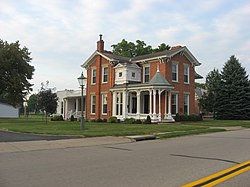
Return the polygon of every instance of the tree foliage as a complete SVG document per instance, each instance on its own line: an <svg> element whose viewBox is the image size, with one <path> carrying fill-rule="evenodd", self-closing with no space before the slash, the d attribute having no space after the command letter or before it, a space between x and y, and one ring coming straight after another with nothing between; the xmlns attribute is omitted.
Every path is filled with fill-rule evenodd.
<svg viewBox="0 0 250 187"><path fill-rule="evenodd" d="M38 98L38 107L41 108L42 111L45 111L46 116L50 113L52 114L56 112L57 105L57 101L58 99L57 94L53 92L54 89L48 87L49 82L47 81L45 85L42 83L41 82L42 87L37 96Z"/></svg>
<svg viewBox="0 0 250 187"><path fill-rule="evenodd" d="M213 112L216 119L250 119L250 82L247 75L245 69L241 65L238 60L235 56L231 56L229 60L225 64L221 73L215 69L208 74L206 78L206 85L207 93L201 98L201 102L204 107L208 112Z"/></svg>
<svg viewBox="0 0 250 187"><path fill-rule="evenodd" d="M113 54L119 55L127 57L134 57L146 54L148 54L165 50L169 50L170 48L170 46L165 44L165 43L160 44L157 48L153 49L152 46L148 45L143 41L139 40L136 40L136 43L126 41L124 38L122 41L116 44L110 46L114 49L112 50Z"/></svg>
<svg viewBox="0 0 250 187"><path fill-rule="evenodd" d="M38 105L38 95L37 94L33 94L29 97L28 102L28 108L29 112L32 112L37 113L40 109Z"/></svg>
<svg viewBox="0 0 250 187"><path fill-rule="evenodd" d="M1 77L0 82L0 101L8 103L14 106L21 105L23 102L26 95L32 90L31 88L32 84L27 80L31 80L33 75L34 69L35 68L28 63L32 60L29 50L25 47L21 48L18 40L16 43L9 43L0 39L0 73Z"/></svg>
<svg viewBox="0 0 250 187"><path fill-rule="evenodd" d="M221 73L221 78L222 78L220 86L220 90L216 102L216 119L250 119L250 84L248 79L248 75L246 73L245 68L242 67L238 60L235 56L231 56L229 60L225 64Z"/></svg>

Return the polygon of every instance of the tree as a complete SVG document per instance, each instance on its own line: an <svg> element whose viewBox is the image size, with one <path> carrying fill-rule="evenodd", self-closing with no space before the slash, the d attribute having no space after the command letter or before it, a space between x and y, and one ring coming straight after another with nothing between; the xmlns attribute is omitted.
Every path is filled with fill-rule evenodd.
<svg viewBox="0 0 250 187"><path fill-rule="evenodd" d="M220 86L220 90L218 95L216 104L217 112L216 119L250 119L250 84L248 79L248 75L246 73L245 68L242 67L238 60L235 56L231 56L229 60L225 64L221 73L222 80Z"/></svg>
<svg viewBox="0 0 250 187"><path fill-rule="evenodd" d="M53 93L53 91L54 89L48 87L49 82L47 81L45 86L42 82L41 85L42 85L41 89L38 94L38 106L42 109L40 110L45 111L46 119L46 123L47 121L47 116L49 113L52 114L56 112L57 104L57 102L58 98L56 93Z"/></svg>
<svg viewBox="0 0 250 187"><path fill-rule="evenodd" d="M208 91L201 97L199 101L202 108L206 110L208 112L212 112L214 115L215 118L216 106L217 98L219 90L220 90L221 76L218 69L215 69L208 73L208 74L206 77L205 89Z"/></svg>
<svg viewBox="0 0 250 187"><path fill-rule="evenodd" d="M30 93L32 84L30 84L28 80L31 80L33 75L34 69L35 68L28 63L33 59L30 57L30 53L26 47L21 48L19 42L11 43L10 44L0 39L0 73L1 77L0 82L0 101L8 103L14 106L17 106L22 104L24 100L28 93Z"/></svg>
<svg viewBox="0 0 250 187"><path fill-rule="evenodd" d="M127 57L135 57L141 55L148 54L161 51L168 50L170 49L170 46L163 43L158 46L158 48L153 49L152 46L148 45L143 41L139 40L136 40L136 44L132 42L129 42L124 39L122 41L116 44L110 46L114 49L112 50L113 54L119 55Z"/></svg>
<svg viewBox="0 0 250 187"><path fill-rule="evenodd" d="M201 83L195 82L195 88L199 88L206 89L206 87L205 83Z"/></svg>
<svg viewBox="0 0 250 187"><path fill-rule="evenodd" d="M39 111L38 102L38 95L36 94L32 94L29 98L28 102L28 106L29 112L33 112L37 113Z"/></svg>

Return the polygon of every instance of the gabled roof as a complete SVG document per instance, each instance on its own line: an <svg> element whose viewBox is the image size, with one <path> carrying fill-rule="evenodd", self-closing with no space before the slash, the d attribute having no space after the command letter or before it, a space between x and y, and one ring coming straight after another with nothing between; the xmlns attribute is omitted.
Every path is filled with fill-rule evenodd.
<svg viewBox="0 0 250 187"><path fill-rule="evenodd" d="M131 63L130 60L130 58L117 55L112 54L111 52L106 52L108 51L103 52L95 51L84 63L82 66L82 67L87 68L91 64L93 59L96 55L100 55L104 58L108 60L112 63L114 64L121 63Z"/></svg>
<svg viewBox="0 0 250 187"><path fill-rule="evenodd" d="M202 64L192 55L192 54L187 48L186 46L182 47L183 46L177 46L179 47L174 47L169 50L165 50L163 51L150 54L143 55L131 58L125 57L118 55L116 55L110 52L106 51L102 52L96 51L86 60L82 66L82 67L87 68L88 68L93 61L93 60L96 55L100 55L104 58L110 61L110 63L114 64L115 65L119 63L142 63L148 61L160 59L170 59L176 55L180 53L183 55L185 55L194 66L198 66Z"/></svg>
<svg viewBox="0 0 250 187"><path fill-rule="evenodd" d="M150 54L148 54L132 58L132 61L137 63L139 62L143 62L152 60L165 58L170 59L179 53L181 53L187 57L190 61L190 62L196 66L202 65L198 61L187 48L186 46L182 47L183 46L177 46L179 47L174 47L169 50L165 50L163 51Z"/></svg>

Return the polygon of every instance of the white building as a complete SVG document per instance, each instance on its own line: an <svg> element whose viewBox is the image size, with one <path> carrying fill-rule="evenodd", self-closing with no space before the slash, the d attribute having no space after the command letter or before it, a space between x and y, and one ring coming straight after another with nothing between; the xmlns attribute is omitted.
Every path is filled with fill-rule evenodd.
<svg viewBox="0 0 250 187"><path fill-rule="evenodd" d="M0 104L0 118L18 118L19 114L19 109L7 104L1 103Z"/></svg>
<svg viewBox="0 0 250 187"><path fill-rule="evenodd" d="M57 115L62 115L65 120L70 119L70 118L72 115L76 118L82 117L81 116L81 90L70 90L64 89L66 90L58 91L57 94L58 99L57 110ZM85 100L86 90L84 89L83 93L84 97L83 102L83 109L85 115Z"/></svg>

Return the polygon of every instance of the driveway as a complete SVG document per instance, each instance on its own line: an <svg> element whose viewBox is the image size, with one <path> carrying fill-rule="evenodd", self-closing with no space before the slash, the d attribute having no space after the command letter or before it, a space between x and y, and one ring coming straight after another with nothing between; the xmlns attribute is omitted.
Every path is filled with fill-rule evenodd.
<svg viewBox="0 0 250 187"><path fill-rule="evenodd" d="M26 141L30 141L47 140L56 140L65 139L82 138L79 136L55 136L39 135L23 133L18 133L6 131L0 130L0 142L9 142Z"/></svg>

